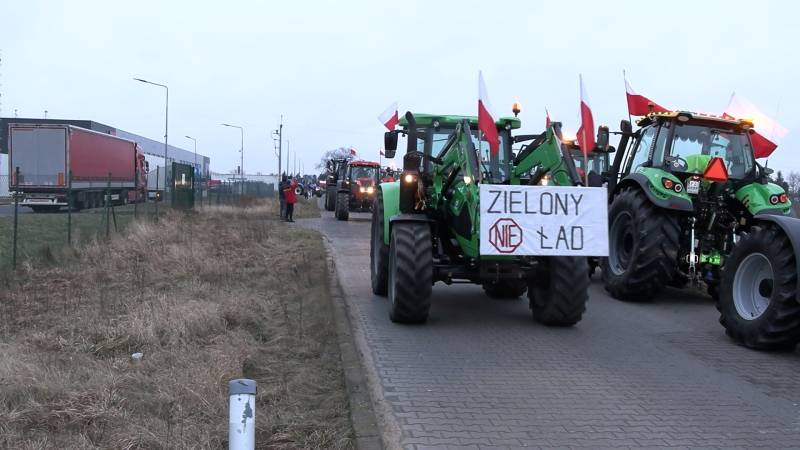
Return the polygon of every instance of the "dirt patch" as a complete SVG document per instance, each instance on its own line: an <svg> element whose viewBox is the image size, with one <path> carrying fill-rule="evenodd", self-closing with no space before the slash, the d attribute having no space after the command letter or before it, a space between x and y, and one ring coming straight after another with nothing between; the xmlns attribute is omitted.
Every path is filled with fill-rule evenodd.
<svg viewBox="0 0 800 450"><path fill-rule="evenodd" d="M317 232L289 227L278 221L274 201L247 208L217 207L186 215L172 214L158 223L133 223L124 239L91 244L74 252L68 261L47 269L24 268L0 296L0 448L222 448L227 446L227 381L244 376L258 381L256 420L258 448L352 448L353 440L339 354L332 318L324 247ZM133 362L130 355L140 351L144 356L140 362ZM297 208L315 208L308 203Z"/></svg>

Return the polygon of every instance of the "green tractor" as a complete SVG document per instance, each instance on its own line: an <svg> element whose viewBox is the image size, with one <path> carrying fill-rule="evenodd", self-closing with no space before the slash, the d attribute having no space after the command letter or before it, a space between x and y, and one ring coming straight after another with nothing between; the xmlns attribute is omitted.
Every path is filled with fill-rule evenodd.
<svg viewBox="0 0 800 450"><path fill-rule="evenodd" d="M783 188L768 181L771 171L755 162L750 137L752 122L681 111L666 113L651 113L638 121L639 129L633 133L630 122L622 121L619 148L609 175L609 256L603 260L602 273L606 290L616 298L631 301L646 301L656 296L667 285L683 287L689 280L696 284L704 282L720 313L720 321L729 336L739 344L760 349L794 348L800 339L800 304L798 300L798 265L796 258L800 237L800 221L789 216L791 204Z"/></svg>
<svg viewBox="0 0 800 450"><path fill-rule="evenodd" d="M400 120L401 130L385 133L386 157L394 157L399 132L407 136L407 152L403 159L403 169L397 181L380 184L373 210L371 236L371 277L373 293L390 298L390 320L400 323L426 322L431 304L432 287L435 282L480 284L490 298L516 299L527 291L533 317L536 321L550 325L570 326L581 320L588 296L587 258L572 256L481 256L479 231L480 223L480 185L541 185L546 176L554 186L575 186L581 183L572 159L562 150L558 123L540 135L512 136L512 131L521 127L517 117L500 118L496 123L500 139L500 150L495 154L478 150L489 146L480 136L477 117L408 113ZM532 141L515 155L511 144Z"/></svg>

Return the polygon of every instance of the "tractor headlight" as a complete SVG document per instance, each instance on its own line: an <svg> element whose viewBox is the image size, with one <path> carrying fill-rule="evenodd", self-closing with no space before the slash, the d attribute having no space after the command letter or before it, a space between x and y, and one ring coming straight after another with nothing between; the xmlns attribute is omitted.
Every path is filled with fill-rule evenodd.
<svg viewBox="0 0 800 450"><path fill-rule="evenodd" d="M359 188L359 192L361 193L365 193L366 192L366 188L364 188L363 186Z"/></svg>
<svg viewBox="0 0 800 450"><path fill-rule="evenodd" d="M403 177L404 182L407 183L412 183L414 182L414 178L413 174L409 173Z"/></svg>
<svg viewBox="0 0 800 450"><path fill-rule="evenodd" d="M771 197L770 195L769 202L773 205L777 205L775 204L779 203L780 199L778 195L772 195Z"/></svg>
<svg viewBox="0 0 800 450"><path fill-rule="evenodd" d="M468 185L472 183L472 178L468 175L464 175L463 178L464 183Z"/></svg>
<svg viewBox="0 0 800 450"><path fill-rule="evenodd" d="M374 192L374 187L372 186L370 186L366 188L366 193L369 194L373 194Z"/></svg>
<svg viewBox="0 0 800 450"><path fill-rule="evenodd" d="M546 175L542 177L538 184L542 186L548 186L550 183L551 179L550 175Z"/></svg>

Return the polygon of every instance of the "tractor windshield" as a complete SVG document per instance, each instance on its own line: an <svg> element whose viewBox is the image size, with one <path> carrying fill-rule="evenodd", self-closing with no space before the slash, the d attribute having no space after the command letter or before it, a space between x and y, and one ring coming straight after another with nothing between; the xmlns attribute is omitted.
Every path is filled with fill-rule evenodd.
<svg viewBox="0 0 800 450"><path fill-rule="evenodd" d="M670 154L675 160L689 172L702 173L710 159L716 157L722 158L727 168L729 177L736 179L742 179L750 173L754 166L753 152L747 135L740 131L716 129L700 125L684 125L676 123Z"/></svg>
<svg viewBox="0 0 800 450"><path fill-rule="evenodd" d="M352 166L351 176L354 181L365 180L377 180L378 167L370 166Z"/></svg>

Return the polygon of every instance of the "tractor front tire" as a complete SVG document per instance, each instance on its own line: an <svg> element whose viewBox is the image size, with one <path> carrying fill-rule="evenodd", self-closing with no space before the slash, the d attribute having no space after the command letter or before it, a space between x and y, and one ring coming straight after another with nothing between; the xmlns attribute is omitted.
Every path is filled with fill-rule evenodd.
<svg viewBox="0 0 800 450"><path fill-rule="evenodd" d="M609 233L609 256L603 259L602 274L606 290L615 298L628 301L644 301L651 300L673 279L677 269L680 231L677 215L653 205L640 189L626 189L613 200L609 213L610 226Z"/></svg>
<svg viewBox="0 0 800 450"><path fill-rule="evenodd" d="M334 211L336 200L336 193L335 189L326 188L325 197L325 209L328 211Z"/></svg>
<svg viewBox="0 0 800 450"><path fill-rule="evenodd" d="M762 228L756 228L740 240L727 259L723 268L717 305L720 315L720 321L728 336L741 345L755 349L788 350L794 349L800 340L800 304L797 299L797 259L791 243L783 231L776 227L769 226Z"/></svg>
<svg viewBox="0 0 800 450"><path fill-rule="evenodd" d="M498 280L500 281L483 283L482 287L488 297L494 299L517 299L524 294L527 289L527 282L524 280Z"/></svg>
<svg viewBox="0 0 800 450"><path fill-rule="evenodd" d="M571 326L580 321L588 300L588 289L591 282L586 275L588 271L587 257L577 257L553 256L542 258L543 271L531 283L528 289L530 307L534 320L546 325L561 326Z"/></svg>
<svg viewBox="0 0 800 450"><path fill-rule="evenodd" d="M431 232L429 224L421 222L400 222L393 225L391 231L391 239L389 252L388 283L388 296L390 304L390 319L397 323L423 323L427 320L431 303L430 299L432 290L433 265Z"/></svg>
<svg viewBox="0 0 800 450"><path fill-rule="evenodd" d="M349 220L349 195L346 193L338 193L336 199L335 211L335 215L338 220L345 221Z"/></svg>
<svg viewBox="0 0 800 450"><path fill-rule="evenodd" d="M371 241L370 255L371 279L372 290L375 295L386 296L388 291L388 271L389 245L385 244L384 239L385 226L384 215L383 195L381 190L379 190L372 210Z"/></svg>

